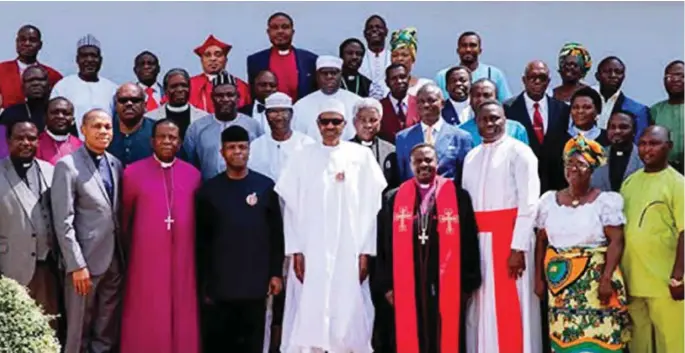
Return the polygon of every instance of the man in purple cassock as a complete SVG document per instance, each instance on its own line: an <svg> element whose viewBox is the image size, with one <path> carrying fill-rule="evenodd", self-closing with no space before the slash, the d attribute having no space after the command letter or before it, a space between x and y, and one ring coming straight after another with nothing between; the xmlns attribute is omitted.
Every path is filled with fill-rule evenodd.
<svg viewBox="0 0 685 353"><path fill-rule="evenodd" d="M131 164L125 169L123 179L122 225L126 241L129 266L126 281L122 321L121 352L134 353L163 352L168 353L199 353L199 342L195 263L195 232L194 195L201 182L201 173L191 165L175 157L180 147L180 129L172 120L164 119L156 122L153 128L152 142L154 151L153 156Z"/></svg>

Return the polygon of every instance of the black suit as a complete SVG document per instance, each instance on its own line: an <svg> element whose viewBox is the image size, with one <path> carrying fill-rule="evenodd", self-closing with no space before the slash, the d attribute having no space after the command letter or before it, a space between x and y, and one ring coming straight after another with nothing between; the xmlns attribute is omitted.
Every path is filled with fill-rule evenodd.
<svg viewBox="0 0 685 353"><path fill-rule="evenodd" d="M564 188L566 184L564 177L562 157L563 147L566 141L570 112L568 105L563 102L551 97L547 96L547 114L548 116L546 132L542 143L539 142L535 134L532 123L532 119L529 114L525 102L524 96L524 92L510 100L504 104L505 112L507 118L521 123L526 128L530 147L538 159L538 173L541 184L541 193L551 190L558 190Z"/></svg>

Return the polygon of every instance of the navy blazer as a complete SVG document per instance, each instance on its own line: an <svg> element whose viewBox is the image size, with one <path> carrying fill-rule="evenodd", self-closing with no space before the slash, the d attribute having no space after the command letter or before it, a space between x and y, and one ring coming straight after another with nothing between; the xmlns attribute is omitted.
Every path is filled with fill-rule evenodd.
<svg viewBox="0 0 685 353"><path fill-rule="evenodd" d="M636 134L634 139L634 143L637 144L642 133L647 127L653 124L649 107L638 102L626 96L621 92L618 97L614 105L612 112L612 114L620 110L631 112L636 116L635 126L636 130Z"/></svg>
<svg viewBox="0 0 685 353"><path fill-rule="evenodd" d="M445 100L443 108L441 112L442 117L446 120L445 121L452 125L458 126L458 125L463 122L460 122L458 114L454 108L453 104L448 100Z"/></svg>
<svg viewBox="0 0 685 353"><path fill-rule="evenodd" d="M304 49L299 49L292 47L295 55L298 73L298 97L291 97L294 101L302 98L312 92L318 90L315 76L317 55ZM258 73L271 67L269 62L272 48L269 48L248 56L247 61L248 81L251 87Z"/></svg>
<svg viewBox="0 0 685 353"><path fill-rule="evenodd" d="M507 119L513 120L519 122L526 128L530 147L538 159L538 173L541 184L541 193L551 190L559 190L564 188L566 184L563 168L562 157L563 147L567 140L566 137L570 119L570 110L567 104L547 95L548 119L548 124L542 144L538 141L532 124L532 120L529 114L525 103L524 92L504 103L505 112Z"/></svg>
<svg viewBox="0 0 685 353"><path fill-rule="evenodd" d="M437 173L444 177L453 178L457 185L461 185L463 162L467 153L473 148L473 141L471 135L467 132L459 128L448 123L443 118L443 124L436 138L435 147L437 151L438 163ZM414 175L411 169L410 160L410 153L412 148L416 145L424 142L424 137L422 129L422 125L419 123L397 133L396 138L396 149L400 182L411 179Z"/></svg>

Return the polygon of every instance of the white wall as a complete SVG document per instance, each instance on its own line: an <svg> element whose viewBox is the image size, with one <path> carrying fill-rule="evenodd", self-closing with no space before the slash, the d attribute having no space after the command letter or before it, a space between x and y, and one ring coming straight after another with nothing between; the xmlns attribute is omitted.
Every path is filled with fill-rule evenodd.
<svg viewBox="0 0 685 353"><path fill-rule="evenodd" d="M374 12L385 17L391 30L411 25L418 29L419 47L415 73L423 77L433 78L437 70L456 61L455 47L456 37L464 30L475 30L483 36L483 61L504 69L514 93L521 90L520 76L526 63L533 59L543 59L555 71L558 50L567 41L577 41L589 47L594 64L587 80L594 84L593 74L600 59L608 55L618 55L627 64L627 78L623 87L628 95L650 105L665 96L662 85L663 67L672 60L684 58L683 2L460 2L396 2L242 2L238 3L200 2L193 3L133 2L73 2L69 3L45 2L28 2L0 3L0 58L9 59L14 56L14 41L16 30L24 23L36 24L44 33L44 46L39 59L53 66L65 74L75 73L74 55L77 38L91 32L102 42L104 60L103 75L119 83L135 78L132 71L133 58L139 52L148 48L160 57L163 72L173 66L186 67L192 74L200 71L199 60L192 51L210 32L235 46L229 57L229 70L242 77L246 77L245 56L270 45L265 33L267 16L276 11L285 11L295 18L295 44L319 54L336 54L339 43L348 37L362 38L363 21ZM554 73L553 87L559 83L558 75Z"/></svg>

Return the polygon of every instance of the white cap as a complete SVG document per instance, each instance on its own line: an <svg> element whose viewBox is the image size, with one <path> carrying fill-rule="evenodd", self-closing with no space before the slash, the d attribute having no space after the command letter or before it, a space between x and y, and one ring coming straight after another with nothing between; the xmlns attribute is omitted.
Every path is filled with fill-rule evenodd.
<svg viewBox="0 0 685 353"><path fill-rule="evenodd" d="M323 101L320 105L319 114L320 115L323 113L339 113L346 121L346 112L345 105L339 100L332 98Z"/></svg>
<svg viewBox="0 0 685 353"><path fill-rule="evenodd" d="M79 39L77 43L77 49L80 49L81 47L90 46L95 47L99 49L101 48L100 42L91 34L87 34Z"/></svg>
<svg viewBox="0 0 685 353"><path fill-rule="evenodd" d="M317 58L316 63L316 69L318 70L322 68L334 68L340 70L341 70L343 64L343 60L340 58L333 56L326 55L322 55Z"/></svg>
<svg viewBox="0 0 685 353"><path fill-rule="evenodd" d="M287 94L280 92L275 92L268 96L265 100L265 109L280 108L288 108L292 109L292 100Z"/></svg>

